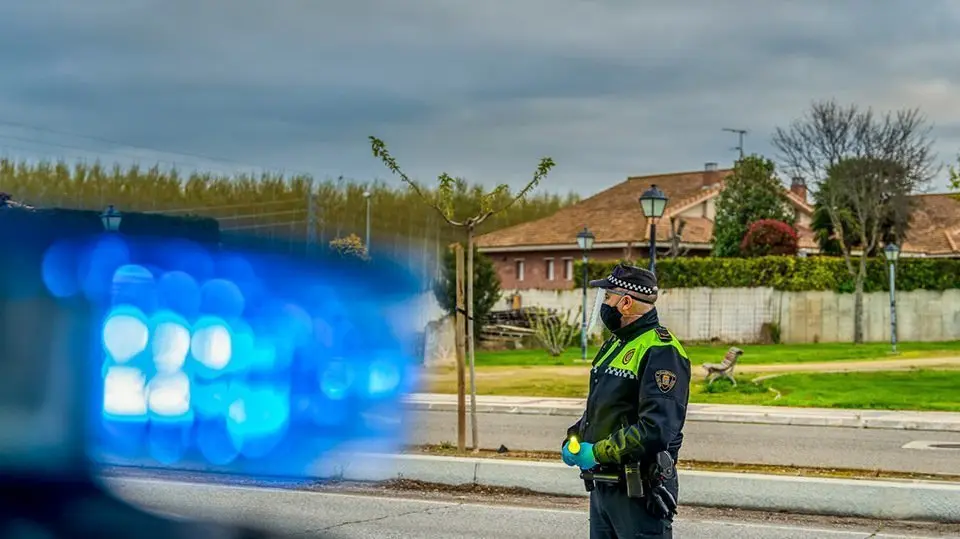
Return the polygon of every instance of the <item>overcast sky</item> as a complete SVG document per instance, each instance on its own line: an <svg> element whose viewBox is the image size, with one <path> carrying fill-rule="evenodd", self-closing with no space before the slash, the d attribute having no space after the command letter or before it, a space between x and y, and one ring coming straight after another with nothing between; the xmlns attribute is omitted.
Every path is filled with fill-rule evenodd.
<svg viewBox="0 0 960 539"><path fill-rule="evenodd" d="M737 136L721 131L725 127L748 129L746 151L770 153L770 132L804 112L812 99L835 97L884 110L920 106L934 124L940 159L953 162L960 145L960 0L682 0L59 0L4 1L0 2L0 147L7 155L71 159L95 157L227 170L239 166L312 173L316 177L387 178L388 174L370 154L367 135L379 135L410 174L430 183L441 170L487 184L523 185L541 156L551 155L558 165L543 189L588 195L629 175L699 169L709 160L731 165Z"/></svg>

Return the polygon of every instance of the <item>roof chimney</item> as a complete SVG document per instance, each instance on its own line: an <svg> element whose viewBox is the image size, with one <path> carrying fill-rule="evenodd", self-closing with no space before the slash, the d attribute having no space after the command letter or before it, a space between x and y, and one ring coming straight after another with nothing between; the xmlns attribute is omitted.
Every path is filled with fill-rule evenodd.
<svg viewBox="0 0 960 539"><path fill-rule="evenodd" d="M790 190L805 202L807 202L807 186L804 178L798 175L793 177L791 183Z"/></svg>
<svg viewBox="0 0 960 539"><path fill-rule="evenodd" d="M718 163L714 162L707 162L705 164L703 176L702 187L704 189L710 188L721 180L721 176L718 170Z"/></svg>

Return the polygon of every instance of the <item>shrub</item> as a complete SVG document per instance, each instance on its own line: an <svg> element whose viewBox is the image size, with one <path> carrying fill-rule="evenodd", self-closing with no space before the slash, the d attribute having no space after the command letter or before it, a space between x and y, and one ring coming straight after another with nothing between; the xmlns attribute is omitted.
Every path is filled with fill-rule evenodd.
<svg viewBox="0 0 960 539"><path fill-rule="evenodd" d="M526 316L539 342L551 356L556 357L560 355L570 346L579 339L581 332L580 325L576 322L582 312L582 308L578 308L577 312L574 316L570 309L561 314L550 312L540 307Z"/></svg>
<svg viewBox="0 0 960 539"><path fill-rule="evenodd" d="M356 234L351 234L344 238L338 238L330 241L328 246L335 252L344 257L355 257L362 260L368 260L368 254L364 243Z"/></svg>
<svg viewBox="0 0 960 539"><path fill-rule="evenodd" d="M841 257L829 257L766 256L751 258L685 258L667 259L657 262L657 276L662 289L703 287L714 288L767 287L787 291L807 291L816 290L852 293L855 285ZM960 260L940 259L900 258L897 267L897 289L904 291L923 289L939 291L960 288ZM888 291L888 265L882 258L873 258L868 261L865 292ZM588 262L588 279L599 279L609 274L616 262ZM575 287L582 286L582 266L578 266L575 276ZM646 262L642 261L636 265L645 266Z"/></svg>
<svg viewBox="0 0 960 539"><path fill-rule="evenodd" d="M717 198L715 224L713 231L713 255L723 257L736 257L740 255L740 246L748 231L748 226L757 220L773 219L793 225L794 212L780 180L777 176L774 162L762 156L751 155L743 157L737 161L731 174L724 179L724 187Z"/></svg>
<svg viewBox="0 0 960 539"><path fill-rule="evenodd" d="M740 245L741 252L744 256L753 257L775 255L782 255L791 256L796 254L798 249L798 239L797 234L793 227L784 222L772 219L762 219L751 224Z"/></svg>
<svg viewBox="0 0 960 539"><path fill-rule="evenodd" d="M501 284L492 259L480 252L478 247L474 245L474 304L473 309L475 324L478 330L487 320L491 311L502 296ZM442 274L433 287L434 294L441 307L451 315L456 313L456 257L453 249L448 249L444 254L442 269ZM464 251L464 265L466 266L467 257ZM464 293L466 293L466 285L464 281ZM464 302L468 301L465 295Z"/></svg>

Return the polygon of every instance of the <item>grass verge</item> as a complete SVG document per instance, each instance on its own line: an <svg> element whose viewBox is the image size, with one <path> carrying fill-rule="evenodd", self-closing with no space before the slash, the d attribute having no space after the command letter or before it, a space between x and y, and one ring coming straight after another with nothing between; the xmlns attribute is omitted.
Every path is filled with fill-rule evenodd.
<svg viewBox="0 0 960 539"><path fill-rule="evenodd" d="M701 379L695 379L691 387L691 402L713 404L738 404L806 407L939 411L960 411L960 398L957 393L960 383L960 370L909 370L903 371L848 373L802 373L784 374L755 383L751 382L754 377L740 377L736 387L723 379L708 387ZM588 381L584 373L576 371L569 374L547 371L540 368L515 369L507 376L488 377L478 376L477 387L478 394L582 398L586 396ZM429 390L438 393L456 393L455 378L444 378L432 380Z"/></svg>
<svg viewBox="0 0 960 539"><path fill-rule="evenodd" d="M857 345L842 343L803 344L795 345L737 345L745 351L742 362L752 364L780 364L881 359L907 359L960 356L960 341L944 342L916 342L898 343L898 354L891 354L889 343L868 343ZM501 351L476 351L477 366L568 365L580 365L581 352L579 348L570 348L558 357L553 357L541 349ZM707 362L720 362L730 345L704 345L690 344L684 346L693 364L698 365ZM597 348L590 348L587 357L592 359Z"/></svg>
<svg viewBox="0 0 960 539"><path fill-rule="evenodd" d="M821 468L794 466L783 466L763 464L748 464L724 462L698 461L681 460L677 467L682 470L689 470L780 475L790 476L856 479L917 480L952 482L960 482L960 474L929 474L846 468ZM468 450L462 453L450 444L411 447L407 449L406 453L426 455L500 459L525 460L543 462L561 462L560 452L530 451L509 451L502 453L492 450L480 450L477 454Z"/></svg>
<svg viewBox="0 0 960 539"><path fill-rule="evenodd" d="M695 383L696 393L696 402L723 404L746 404L809 407L893 410L960 411L960 397L957 392L960 382L960 370L912 370L906 371L818 374L812 373L785 374L756 383L745 380L734 387L726 381L719 381L708 387L701 383Z"/></svg>

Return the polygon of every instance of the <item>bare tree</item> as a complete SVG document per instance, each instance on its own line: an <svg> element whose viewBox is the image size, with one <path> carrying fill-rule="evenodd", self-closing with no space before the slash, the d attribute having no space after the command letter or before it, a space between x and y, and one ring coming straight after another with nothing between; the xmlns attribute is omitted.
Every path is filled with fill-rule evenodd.
<svg viewBox="0 0 960 539"><path fill-rule="evenodd" d="M918 109L903 110L878 116L870 108L863 110L854 105L842 106L831 100L814 102L806 116L793 122L789 128L776 128L772 142L783 165L798 175L806 176L816 188L813 199L826 213L845 260L848 271L855 281L854 343L863 343L863 290L867 259L884 240L900 243L909 221L910 207L908 195L922 191L939 170L934 164L936 156L932 149L931 129ZM854 251L859 251L859 262L854 266Z"/></svg>
<svg viewBox="0 0 960 539"><path fill-rule="evenodd" d="M957 192L955 196L960 199L960 168L956 168L952 166L949 169L950 182L950 186L953 190ZM957 162L960 166L960 156L958 156Z"/></svg>
<svg viewBox="0 0 960 539"><path fill-rule="evenodd" d="M438 175L438 184L435 196L430 196L401 170L396 160L388 151L384 142L374 136L370 136L371 147L374 156L380 159L387 168L411 188L450 225L464 231L467 243L466 284L466 305L467 341L470 371L472 444L474 452L479 450L478 432L476 420L475 351L475 322L473 316L474 295L473 291L474 273L474 240L476 229L490 217L504 211L532 191L548 174L555 164L551 157L542 158L530 182L500 207L493 208L494 202L510 191L507 184L500 184L492 191L482 196L480 210L476 215L459 220L455 219L453 200L454 191L457 181L445 172Z"/></svg>
<svg viewBox="0 0 960 539"><path fill-rule="evenodd" d="M918 109L906 109L878 116L870 108L860 109L855 103L844 107L834 100L814 102L805 116L792 122L788 128L776 127L772 141L782 165L796 175L805 176L815 187L825 179L829 168L837 164L844 158L859 157L896 162L905 167L913 189L920 190L940 171L935 165L936 155L932 150L933 140L930 136L932 128Z"/></svg>

